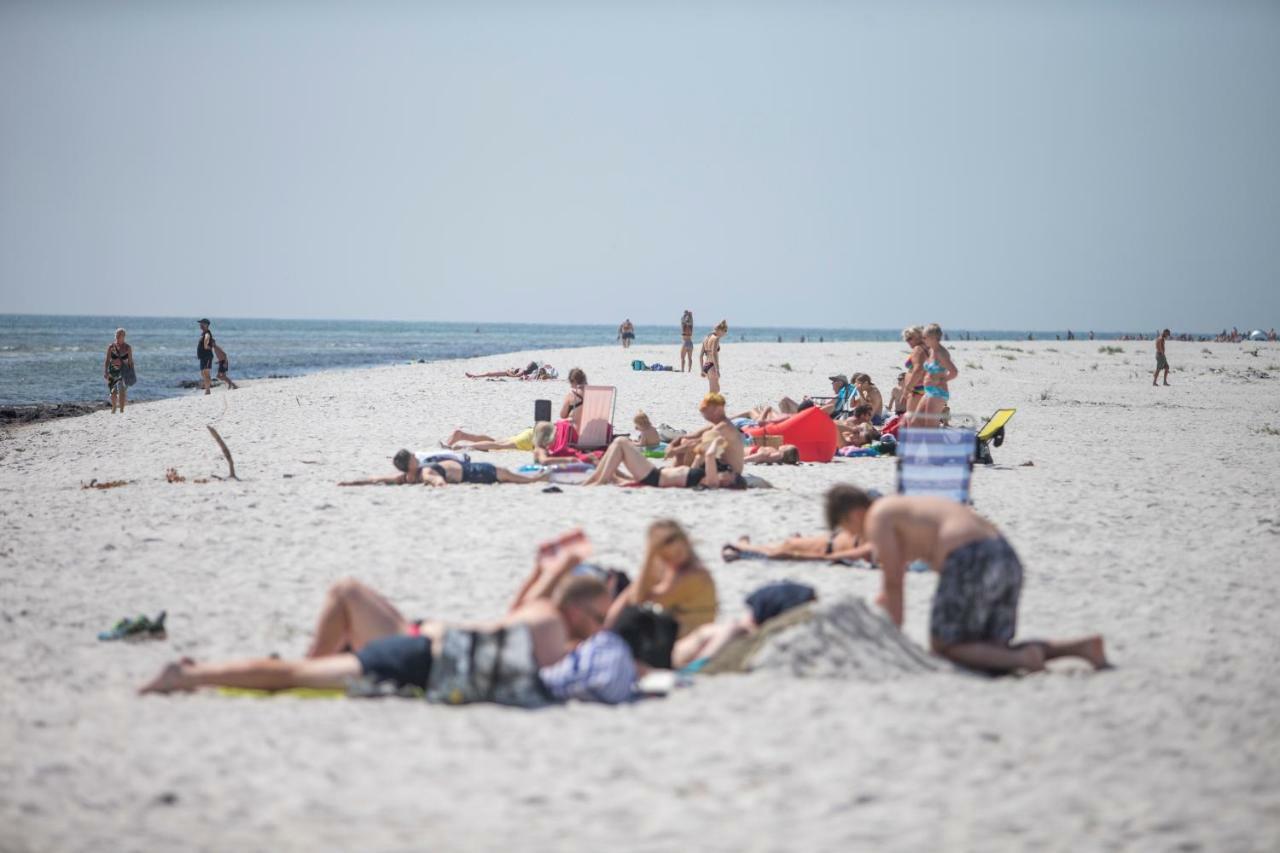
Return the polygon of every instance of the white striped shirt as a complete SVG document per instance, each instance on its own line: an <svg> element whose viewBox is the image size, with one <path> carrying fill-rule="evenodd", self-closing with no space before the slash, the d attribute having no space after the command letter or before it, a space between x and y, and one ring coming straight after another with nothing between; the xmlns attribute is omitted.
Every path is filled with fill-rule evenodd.
<svg viewBox="0 0 1280 853"><path fill-rule="evenodd" d="M631 699L637 674L630 648L620 636L610 631L600 631L585 640L559 662L540 669L540 678L552 696L561 701L573 699L615 704Z"/></svg>

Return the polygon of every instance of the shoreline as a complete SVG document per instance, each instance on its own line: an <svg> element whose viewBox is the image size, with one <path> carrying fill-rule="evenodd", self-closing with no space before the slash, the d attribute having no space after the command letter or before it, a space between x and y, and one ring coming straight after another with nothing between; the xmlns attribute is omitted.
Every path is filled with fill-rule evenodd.
<svg viewBox="0 0 1280 853"><path fill-rule="evenodd" d="M673 344L633 344L632 349L624 350L618 345L587 344L543 350L518 349L464 358L422 359L355 366L345 365L284 375L272 375L239 380L246 388L259 383L298 379L313 376L332 376L348 373L358 374L385 369L446 363L470 364L488 359L516 356L541 359L544 355L596 349L604 351L615 350L624 356L633 351L678 350L678 342ZM46 401L0 404L0 430L10 430L37 424L89 415L110 408L109 400ZM965 347L987 345L991 348L1017 351L1017 345L1044 349L1098 345L1100 349L1114 344L1152 346L1155 342L1097 338L1093 341L1077 339L1070 341L1028 341L984 339L949 341L947 346L962 351ZM725 340L726 353L740 346L898 346L894 341L815 341L797 342L739 341ZM194 396L199 387L199 379L183 381L175 394L128 402L128 408ZM1238 342L1196 341L1176 341L1180 345L1193 345L1201 347L1266 347L1269 343L1246 340ZM213 379L214 396L220 393L220 383ZM886 383L875 377L882 391L887 391ZM561 369L558 381L563 381L568 369Z"/></svg>

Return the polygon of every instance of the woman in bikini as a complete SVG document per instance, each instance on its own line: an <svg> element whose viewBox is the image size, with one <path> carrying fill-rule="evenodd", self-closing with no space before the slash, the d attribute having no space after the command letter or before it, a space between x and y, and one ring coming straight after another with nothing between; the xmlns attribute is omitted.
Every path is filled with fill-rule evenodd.
<svg viewBox="0 0 1280 853"><path fill-rule="evenodd" d="M694 322L692 312L685 309L681 318L681 335L682 339L680 355L681 372L687 372L692 370L693 354L693 348L692 337L694 329Z"/></svg>
<svg viewBox="0 0 1280 853"><path fill-rule="evenodd" d="M915 409L924 395L924 365L930 356L923 338L923 327L914 326L903 329L902 338L911 348L911 352L905 363L906 372L900 388L895 413L899 415L910 415Z"/></svg>
<svg viewBox="0 0 1280 853"><path fill-rule="evenodd" d="M114 342L108 346L104 363L104 376L108 389L113 415L117 410L123 414L127 401L127 387L124 377L125 366L133 368L133 356L131 345L125 342L126 329L120 328L116 330Z"/></svg>
<svg viewBox="0 0 1280 853"><path fill-rule="evenodd" d="M949 395L948 384L959 375L948 351L942 344L942 329L937 323L928 325L924 330L924 340L929 349L929 358L922 367L925 375L922 401L916 407L914 419L910 422L913 426L926 427L938 427L944 410L948 408Z"/></svg>
<svg viewBox="0 0 1280 853"><path fill-rule="evenodd" d="M715 622L718 606L714 580L697 555L687 534L677 522L670 520L658 520L651 525L648 532L648 545L645 558L636 580L614 599L605 620L605 629L611 628L627 606L658 605L676 619L679 637L683 637L700 626Z"/></svg>
<svg viewBox="0 0 1280 853"><path fill-rule="evenodd" d="M746 488L746 479L718 460L725 447L724 439L718 436L703 447L700 464L659 467L653 464L633 442L626 438L615 439L603 456L595 471L582 485L589 486L616 484L621 485L639 485L663 488Z"/></svg>
<svg viewBox="0 0 1280 853"><path fill-rule="evenodd" d="M719 393L720 367L719 359L720 345L720 339L727 334L728 328L727 321L723 320L702 340L700 356L701 374L709 381L709 392L714 393Z"/></svg>
<svg viewBox="0 0 1280 853"><path fill-rule="evenodd" d="M828 535L809 536L795 535L777 544L753 544L747 536L741 536L737 542L724 545L721 554L724 562L733 562L742 559L773 559L777 560L843 562L870 561L872 557L871 545L860 542L858 537L840 528Z"/></svg>
<svg viewBox="0 0 1280 853"><path fill-rule="evenodd" d="M575 430L580 430L581 422L581 410L583 399L583 390L588 383L585 372L579 368L575 367L568 372L568 380L571 386L563 401L559 416L560 420L571 419Z"/></svg>
<svg viewBox="0 0 1280 853"><path fill-rule="evenodd" d="M524 484L534 483L546 478L546 471L531 475L524 475L486 463L471 462L465 455L460 457L449 454L419 455L407 450L400 450L393 459L393 463L403 474L340 482L338 486L387 485L418 484L435 487L461 483L478 484L494 484L501 483Z"/></svg>

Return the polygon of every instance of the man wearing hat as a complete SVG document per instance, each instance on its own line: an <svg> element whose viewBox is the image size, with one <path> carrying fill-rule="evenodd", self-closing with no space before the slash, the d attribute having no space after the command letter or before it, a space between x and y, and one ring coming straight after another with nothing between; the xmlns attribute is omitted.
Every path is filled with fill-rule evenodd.
<svg viewBox="0 0 1280 853"><path fill-rule="evenodd" d="M835 396L828 402L820 406L825 413L833 418L846 414L852 407L852 401L857 395L855 387L849 383L848 378L841 373L829 376Z"/></svg>
<svg viewBox="0 0 1280 853"><path fill-rule="evenodd" d="M202 380L202 386L206 395L211 394L211 380L210 373L213 365L215 342L214 338L209 328L210 321L206 318L198 321L201 331L201 335L198 341L196 350L199 361Z"/></svg>

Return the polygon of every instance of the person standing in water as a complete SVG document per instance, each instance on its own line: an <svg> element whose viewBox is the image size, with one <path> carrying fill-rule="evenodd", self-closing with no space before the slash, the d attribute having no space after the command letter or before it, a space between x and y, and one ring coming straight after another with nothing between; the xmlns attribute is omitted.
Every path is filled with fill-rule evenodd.
<svg viewBox="0 0 1280 853"><path fill-rule="evenodd" d="M629 348L635 337L634 326L628 317L619 327L618 338L622 343L624 349Z"/></svg>
<svg viewBox="0 0 1280 853"><path fill-rule="evenodd" d="M1165 344L1171 333L1169 329L1164 329L1160 335L1155 339L1156 359L1156 368L1153 374L1153 386L1158 385L1157 380L1161 372L1164 371L1164 378L1163 385L1169 386L1168 378L1169 366L1165 351Z"/></svg>
<svg viewBox="0 0 1280 853"><path fill-rule="evenodd" d="M692 312L686 308L681 319L681 334L682 340L680 358L680 368L681 372L691 371L693 360L693 345L692 340L694 325Z"/></svg>
<svg viewBox="0 0 1280 853"><path fill-rule="evenodd" d="M709 381L709 393L720 393L720 365L719 360L720 340L728 331L727 321L723 320L702 340L700 356L701 374Z"/></svg>
<svg viewBox="0 0 1280 853"><path fill-rule="evenodd" d="M104 375L108 388L113 414L118 410L123 414L127 401L127 387L124 376L125 368L133 368L133 353L130 345L125 342L126 330L119 327L115 333L114 342L108 346L104 363Z"/></svg>
<svg viewBox="0 0 1280 853"><path fill-rule="evenodd" d="M216 344L213 336L209 328L210 322L207 318L197 321L201 328L201 335L198 341L196 350L202 379L202 386L205 395L209 395L211 391L211 380L210 373L213 365L214 351Z"/></svg>

